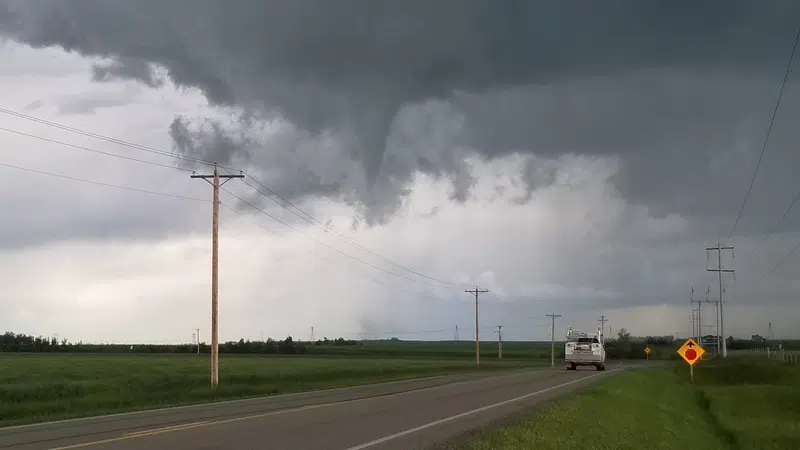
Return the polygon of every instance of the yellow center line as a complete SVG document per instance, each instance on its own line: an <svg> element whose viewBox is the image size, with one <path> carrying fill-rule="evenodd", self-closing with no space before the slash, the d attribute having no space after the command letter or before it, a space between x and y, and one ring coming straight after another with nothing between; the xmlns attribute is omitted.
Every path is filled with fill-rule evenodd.
<svg viewBox="0 0 800 450"><path fill-rule="evenodd" d="M149 430L124 434L118 437L86 442L48 449L51 450L68 450L82 448L152 436L198 428L203 428L211 426L261 418L276 415L293 412L297 412L315 409L337 404L338 403L326 403L312 405L286 410L281 410L215 421L206 421Z"/></svg>
<svg viewBox="0 0 800 450"><path fill-rule="evenodd" d="M211 426L256 419L277 415L312 410L330 406L347 404L370 400L372 400L376 397L366 397L334 402L315 404L295 408L273 411L246 416L242 416L224 420L200 422L188 424L184 426L168 427L140 432L135 432L112 438L69 445L60 447L51 448L47 450L68 450L88 447L151 436L192 429L209 427ZM451 387L455 385L466 384L478 381L502 379L517 376L531 374L526 370L525 372L485 378L479 378L475 380L466 380L446 385L434 386L411 391L416 393L444 387L444 386ZM407 394L410 392L404 391L386 395L382 398Z"/></svg>

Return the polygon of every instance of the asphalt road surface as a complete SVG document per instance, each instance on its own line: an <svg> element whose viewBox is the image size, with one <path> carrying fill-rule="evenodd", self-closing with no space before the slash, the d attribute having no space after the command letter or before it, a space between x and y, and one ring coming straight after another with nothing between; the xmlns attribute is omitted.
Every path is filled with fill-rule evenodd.
<svg viewBox="0 0 800 450"><path fill-rule="evenodd" d="M249 399L4 428L0 428L0 449L29 450L65 450L70 449L111 450L213 449L302 450L326 449L337 450L373 450L425 448L562 394L579 389L623 370L619 365L609 365L607 371L546 369L487 374L472 374L429 378L332 390Z"/></svg>

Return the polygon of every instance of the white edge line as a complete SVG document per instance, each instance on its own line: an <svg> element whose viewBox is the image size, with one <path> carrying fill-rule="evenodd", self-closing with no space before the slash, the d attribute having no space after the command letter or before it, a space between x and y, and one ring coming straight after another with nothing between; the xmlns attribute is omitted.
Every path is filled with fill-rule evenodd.
<svg viewBox="0 0 800 450"><path fill-rule="evenodd" d="M291 413L361 402L377 399L373 397L366 397L334 402L312 404L292 408L236 417L214 421L208 421L184 424L168 427L140 431L122 435L122 439L135 439L153 434L160 434L183 431L200 426L213 426L242 421L262 418ZM499 376L481 377L471 380L464 380L444 385L432 386L411 391L405 391L387 394L377 398L382 398L400 396L447 387L493 379L493 380L528 374L534 370L525 370ZM106 441L98 442L83 442L63 447L53 448L49 450L65 450L84 447L90 445L106 442ZM576 381L586 379L597 375L593 375ZM440 378L440 376L430 378Z"/></svg>
<svg viewBox="0 0 800 450"><path fill-rule="evenodd" d="M623 369L612 369L612 370L595 374L547 388L510 399L478 408L458 414L434 421L417 427L412 428L371 441L345 449L346 450L362 450L410 434L445 423L482 412L487 410L515 402L550 391L598 376Z"/></svg>
<svg viewBox="0 0 800 450"><path fill-rule="evenodd" d="M480 374L480 372L466 372L419 378L415 378L357 385L335 388L283 394L243 398L212 402L205 402L186 405L134 411L76 418L4 427L0 427L0 435L6 431L38 427L45 427L54 425L111 418L151 414L152 413L183 410L209 406L243 403L268 399L281 399L305 395L310 396L347 390L354 390L362 388L384 386L403 383L426 381L463 375L471 375ZM497 378L516 375L527 372L541 370L537 366L526 369L515 370L513 374L507 374L498 376L478 377L478 379ZM473 380L465 380L462 382L475 381ZM452 384L461 384L461 381Z"/></svg>

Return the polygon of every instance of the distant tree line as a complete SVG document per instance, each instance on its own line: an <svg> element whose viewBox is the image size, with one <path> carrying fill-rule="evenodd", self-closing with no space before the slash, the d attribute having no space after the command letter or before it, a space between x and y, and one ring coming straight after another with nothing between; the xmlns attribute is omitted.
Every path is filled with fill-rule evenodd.
<svg viewBox="0 0 800 450"><path fill-rule="evenodd" d="M648 346L651 350L650 358L671 358L674 353L673 348L678 348L672 336L648 336L643 339L632 339L630 334L625 328L621 328L618 332L616 337L607 339L605 343L606 355L608 359L644 359L647 357L644 351Z"/></svg>
<svg viewBox="0 0 800 450"><path fill-rule="evenodd" d="M321 340L317 340L315 343L316 346L327 345L337 345L335 346L348 345L355 346L357 345L362 347L363 343L353 340L345 340L344 338L340 337L334 340L330 340L326 337Z"/></svg>
<svg viewBox="0 0 800 450"><path fill-rule="evenodd" d="M181 353L186 354L195 353L199 350L197 344L93 344L80 342L70 342L66 339L49 338L9 332L0 335L0 352L51 353L61 352L66 353ZM274 340L270 338L265 341L252 341L243 339L221 343L219 347L220 353L227 354L304 354L308 352L307 343L296 341L290 336L283 340ZM351 340L346 340L341 337L333 340L325 339L314 342L314 346L337 345L358 345L362 343ZM210 353L210 345L202 342L199 347L200 353Z"/></svg>
<svg viewBox="0 0 800 450"><path fill-rule="evenodd" d="M218 350L223 354L302 354L395 356L414 357L473 357L472 348L456 348L452 342L399 345L387 348L380 343L399 342L394 339L369 343L365 347L363 341L348 340L341 337L334 339L325 338L312 342L300 342L288 337L283 340L252 341L243 339L221 343ZM40 353L123 353L146 354L191 354L199 351L196 344L159 345L155 344L94 344L51 338L6 332L0 336L0 352ZM624 328L613 338L606 339L605 345L608 359L645 359L644 349L649 346L653 351L650 355L650 359L677 358L675 351L682 341L675 341L672 337L651 336L633 339ZM769 346L776 346L778 342L756 342L751 340L728 337L727 346L729 350L735 350ZM528 348L515 348L510 342L507 350L507 356L518 358L532 357L549 358L549 341L547 344L548 351L533 351ZM783 341L784 348L800 348L800 341ZM200 353L210 354L210 344L200 343ZM564 345L556 345L557 357L563 357Z"/></svg>

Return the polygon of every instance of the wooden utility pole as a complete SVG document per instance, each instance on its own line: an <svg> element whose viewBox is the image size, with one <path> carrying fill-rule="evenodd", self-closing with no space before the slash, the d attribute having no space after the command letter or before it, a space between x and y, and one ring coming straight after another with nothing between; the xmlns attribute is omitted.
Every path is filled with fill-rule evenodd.
<svg viewBox="0 0 800 450"><path fill-rule="evenodd" d="M474 290L465 290L466 294L467 293L473 294L475 298L475 333L476 355L476 365L480 365L479 330L479 318L478 299L480 294L488 292L488 290L484 289L480 289L476 286Z"/></svg>
<svg viewBox="0 0 800 450"><path fill-rule="evenodd" d="M497 329L498 337L498 360L502 360L502 325L498 325L498 331Z"/></svg>
<svg viewBox="0 0 800 450"><path fill-rule="evenodd" d="M197 333L197 353L199 356L200 352L200 329L198 328L196 329Z"/></svg>
<svg viewBox="0 0 800 450"><path fill-rule="evenodd" d="M555 334L554 335L555 325L555 319L562 317L562 315L553 313L554 314L548 314L547 316L552 318L551 335L551 367L555 367L555 348L554 344L555 340L554 338Z"/></svg>
<svg viewBox="0 0 800 450"><path fill-rule="evenodd" d="M212 387L218 386L218 357L219 347L218 324L218 249L219 221L220 187L233 178L244 178L244 174L230 175L220 175L216 164L212 175L200 175L193 173L191 177L205 180L211 184L213 188L212 215L212 287L211 299L212 301L211 336L211 383ZM220 179L225 179L221 184Z"/></svg>

